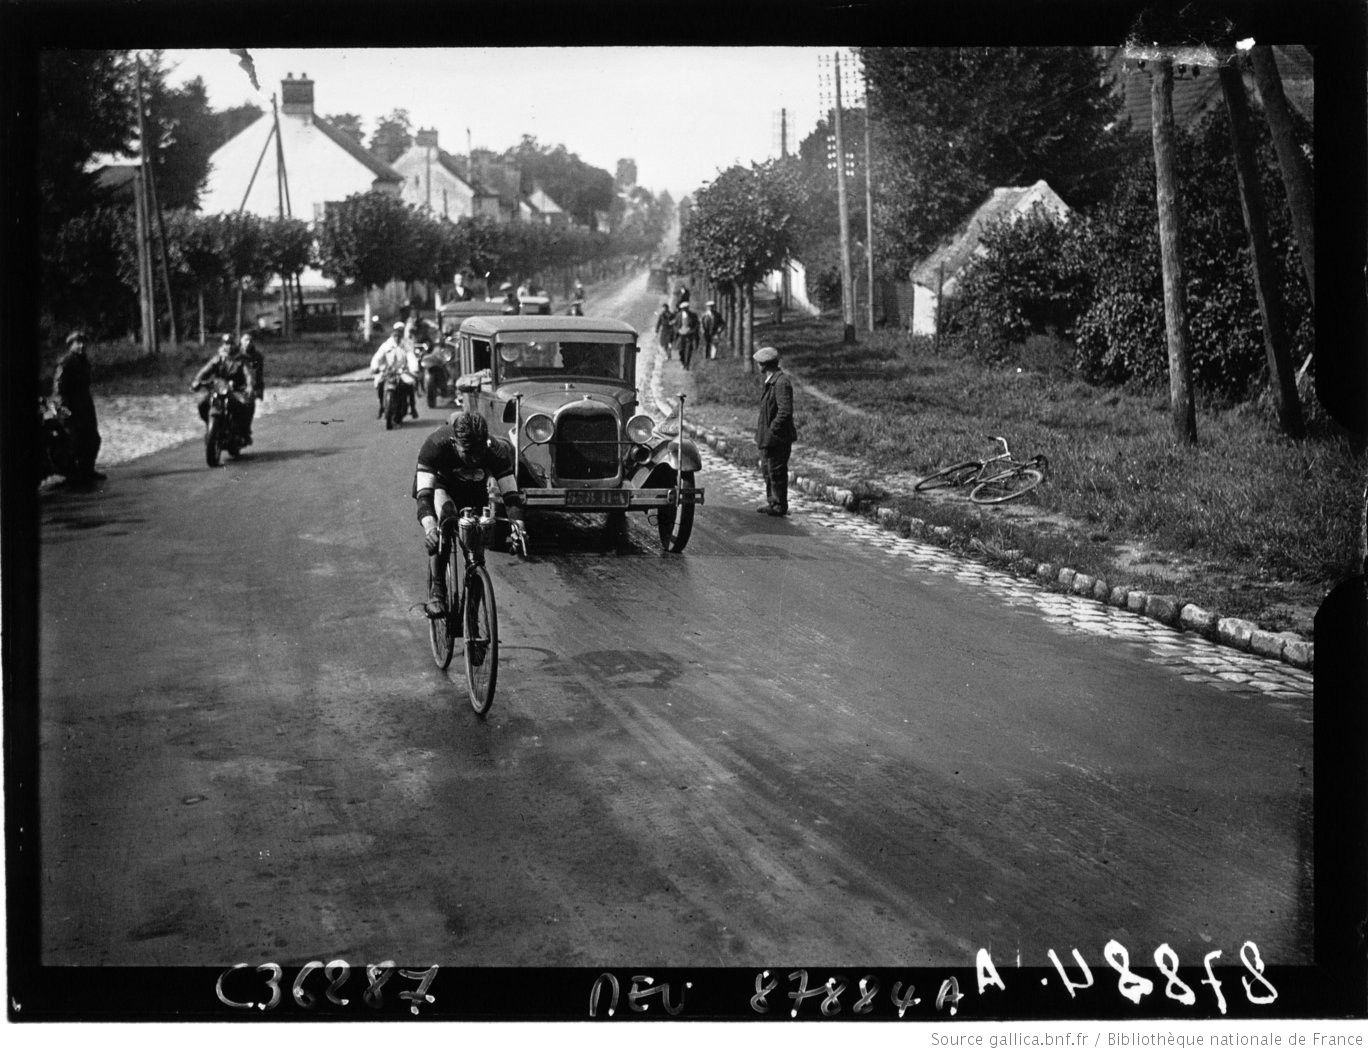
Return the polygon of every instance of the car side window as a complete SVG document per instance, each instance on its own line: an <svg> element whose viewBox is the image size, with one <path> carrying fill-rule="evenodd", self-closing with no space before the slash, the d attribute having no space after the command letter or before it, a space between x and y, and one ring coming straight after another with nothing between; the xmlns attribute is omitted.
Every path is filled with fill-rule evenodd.
<svg viewBox="0 0 1368 1054"><path fill-rule="evenodd" d="M473 352L472 359L472 372L476 372L490 369L492 363L490 346L487 341L479 340L473 340L472 345Z"/></svg>

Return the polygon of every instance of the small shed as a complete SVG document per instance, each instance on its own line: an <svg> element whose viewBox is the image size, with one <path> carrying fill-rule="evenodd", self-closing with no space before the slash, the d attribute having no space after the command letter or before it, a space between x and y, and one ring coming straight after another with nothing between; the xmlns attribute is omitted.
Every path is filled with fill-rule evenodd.
<svg viewBox="0 0 1368 1054"><path fill-rule="evenodd" d="M985 252L981 239L987 228L1000 221L1014 221L1028 215L1038 207L1054 215L1067 216L1071 210L1043 179L1029 186L996 188L953 236L915 266L909 276L913 291L910 329L916 334L933 335L936 331L940 298L954 295L960 277L970 263Z"/></svg>

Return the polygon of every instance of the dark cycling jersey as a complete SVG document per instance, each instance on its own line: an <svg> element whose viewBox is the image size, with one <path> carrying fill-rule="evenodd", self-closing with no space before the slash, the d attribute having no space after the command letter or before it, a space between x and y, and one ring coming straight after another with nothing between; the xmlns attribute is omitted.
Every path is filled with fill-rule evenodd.
<svg viewBox="0 0 1368 1054"><path fill-rule="evenodd" d="M515 476L512 445L504 440L491 438L482 457L473 463L463 460L456 448L452 426L448 424L437 429L424 441L418 456L413 495L416 499L421 490L441 488L450 495L458 510L466 507L481 508L487 503L487 480L504 481L511 490Z"/></svg>

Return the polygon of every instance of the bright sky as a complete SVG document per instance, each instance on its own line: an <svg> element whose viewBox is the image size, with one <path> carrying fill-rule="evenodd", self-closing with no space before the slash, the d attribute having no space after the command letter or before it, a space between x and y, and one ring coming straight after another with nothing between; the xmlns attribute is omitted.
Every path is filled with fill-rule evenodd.
<svg viewBox="0 0 1368 1054"><path fill-rule="evenodd" d="M614 174L619 157L636 160L639 183L657 193L667 188L676 201L731 165L779 155L780 109L788 109L789 151L815 126L819 110L819 55L830 55L833 49L799 48L568 47L564 48L394 49L252 49L261 89L257 93L229 50L169 50L164 54L176 85L199 75L206 84L210 105L218 111L250 100L266 110L285 76L307 74L315 83L315 111L321 114L354 113L361 117L368 142L378 119L396 109L407 109L414 127L436 127L443 150L465 154L468 128L474 146L502 152L528 133L549 147L561 143L586 162Z"/></svg>

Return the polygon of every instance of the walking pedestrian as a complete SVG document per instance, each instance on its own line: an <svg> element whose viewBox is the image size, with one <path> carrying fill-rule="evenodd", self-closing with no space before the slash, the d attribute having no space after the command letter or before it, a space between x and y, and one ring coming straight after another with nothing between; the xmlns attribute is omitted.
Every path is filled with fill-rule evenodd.
<svg viewBox="0 0 1368 1054"><path fill-rule="evenodd" d="M689 370L693 355L699 344L699 325L698 316L693 313L686 301L680 305L675 317L675 326L680 363L685 371Z"/></svg>
<svg viewBox="0 0 1368 1054"><path fill-rule="evenodd" d="M67 351L58 363L53 384L55 394L70 415L68 423L72 438L73 473L67 480L73 483L99 482L107 478L105 474L96 470L94 466L102 441L98 428L91 386L91 365L85 350L86 337L83 331L75 330L67 337Z"/></svg>
<svg viewBox="0 0 1368 1054"><path fill-rule="evenodd" d="M717 359L717 345L725 328L725 319L717 309L714 300L706 300L705 310L700 319L700 326L705 353L708 359Z"/></svg>
<svg viewBox="0 0 1368 1054"><path fill-rule="evenodd" d="M756 510L763 514L780 517L787 516L788 464L791 450L797 434L794 420L792 382L780 366L780 357L777 349L767 346L758 350L752 357L761 370L764 382L760 399L756 437L756 443L760 453L760 467L766 483L766 504Z"/></svg>
<svg viewBox="0 0 1368 1054"><path fill-rule="evenodd" d="M658 343L665 352L667 360L671 358L674 339L674 325L675 317L670 308L669 301L665 300L661 302L661 307L655 322L655 331Z"/></svg>

